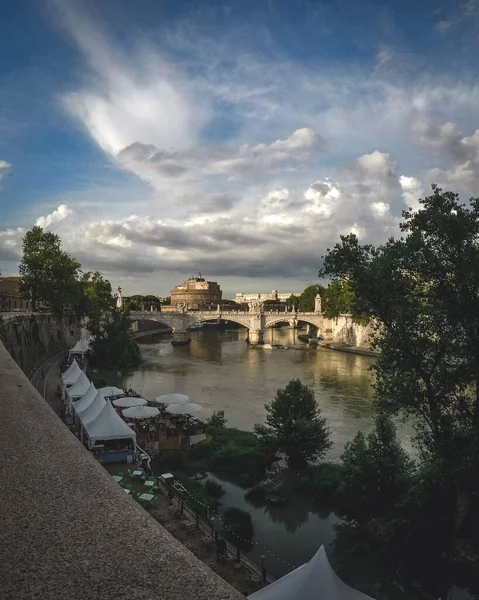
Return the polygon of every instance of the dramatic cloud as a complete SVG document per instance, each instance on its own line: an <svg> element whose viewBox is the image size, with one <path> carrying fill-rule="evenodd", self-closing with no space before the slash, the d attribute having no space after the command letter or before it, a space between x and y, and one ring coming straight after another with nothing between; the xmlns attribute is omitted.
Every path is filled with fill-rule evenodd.
<svg viewBox="0 0 479 600"><path fill-rule="evenodd" d="M0 160L0 180L1 180L3 176L7 174L8 171L11 166L11 164L3 160Z"/></svg>
<svg viewBox="0 0 479 600"><path fill-rule="evenodd" d="M51 213L45 216L41 216L36 220L35 225L47 229L53 224L57 223L68 217L72 212L70 208L64 204L62 204L56 209Z"/></svg>
<svg viewBox="0 0 479 600"><path fill-rule="evenodd" d="M429 178L433 181L443 185L452 187L466 192L473 193L479 182L479 128L471 136L465 136L458 132L455 125L449 122L441 125L434 124L428 118L415 122L413 130L418 134L420 142L434 150L439 155L445 157L457 165L453 169L447 169L435 168L429 171Z"/></svg>

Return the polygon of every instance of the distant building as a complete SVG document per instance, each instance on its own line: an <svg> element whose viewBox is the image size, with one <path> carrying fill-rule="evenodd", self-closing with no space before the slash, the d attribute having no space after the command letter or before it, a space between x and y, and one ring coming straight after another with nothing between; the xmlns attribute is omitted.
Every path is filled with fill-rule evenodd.
<svg viewBox="0 0 479 600"><path fill-rule="evenodd" d="M240 293L236 293L235 297L235 301L239 304L246 303L254 301L258 301L263 302L269 300L280 302L285 302L289 297L294 296L298 297L302 294L300 292L296 293L278 293L277 290L274 290L270 293L252 293L248 294Z"/></svg>
<svg viewBox="0 0 479 600"><path fill-rule="evenodd" d="M0 312L9 312L19 310L24 310L29 308L29 302L23 299L20 293L20 286L21 278L17 276L0 276Z"/></svg>
<svg viewBox="0 0 479 600"><path fill-rule="evenodd" d="M197 277L192 277L182 283L171 290L170 295L172 308L182 305L190 309L199 309L217 305L221 303L222 297L222 292L219 285L216 282L206 281L201 275Z"/></svg>

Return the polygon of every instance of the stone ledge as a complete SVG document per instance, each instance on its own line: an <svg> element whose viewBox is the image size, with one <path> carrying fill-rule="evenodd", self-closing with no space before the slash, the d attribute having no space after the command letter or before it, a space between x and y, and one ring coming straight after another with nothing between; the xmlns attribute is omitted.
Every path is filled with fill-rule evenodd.
<svg viewBox="0 0 479 600"><path fill-rule="evenodd" d="M179 599L218 600L238 599L244 597L199 561L194 555L176 540L119 487L64 425L36 391L0 343L0 587L2 600L19 599L57 599L174 600Z"/></svg>

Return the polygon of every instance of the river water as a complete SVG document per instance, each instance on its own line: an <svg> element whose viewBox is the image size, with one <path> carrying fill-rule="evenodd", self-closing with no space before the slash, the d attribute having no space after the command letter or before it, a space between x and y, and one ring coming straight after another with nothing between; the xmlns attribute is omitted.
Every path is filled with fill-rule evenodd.
<svg viewBox="0 0 479 600"><path fill-rule="evenodd" d="M284 387L291 378L299 378L313 389L318 403L332 433L333 446L326 458L333 461L338 461L346 442L352 439L358 430L368 433L373 428L374 410L370 367L374 358L320 348L312 350L297 340L297 331L289 329L268 329L265 334L265 343L287 345L290 349L250 347L246 342L246 329L222 330L211 327L191 334L192 340L189 346L172 347L169 335L155 334L139 340L143 360L140 367L127 373L104 372L98 373L111 385L134 388L148 399L171 392L184 393L203 407L201 417L208 417L216 410L224 410L229 426L250 430L265 417L264 403L272 401L278 388ZM379 598L416 600L417 596L410 591L405 595L391 589L388 575L378 569L376 557L355 553L352 560L350 552L357 542L354 535L328 507L317 507L305 497L293 495L284 506L255 507L244 498L245 490L233 483L210 474L211 478L220 482L225 490L222 500L223 507L234 506L250 512L255 530L254 545L248 554L258 562L265 555L267 570L280 577L310 559L323 543L335 569L350 584ZM413 432L411 424L398 423L398 431L405 449L412 453L411 438Z"/></svg>

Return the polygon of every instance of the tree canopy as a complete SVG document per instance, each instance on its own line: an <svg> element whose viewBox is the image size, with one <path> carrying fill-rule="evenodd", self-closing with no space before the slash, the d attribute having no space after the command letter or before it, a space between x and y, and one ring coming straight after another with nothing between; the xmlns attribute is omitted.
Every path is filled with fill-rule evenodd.
<svg viewBox="0 0 479 600"><path fill-rule="evenodd" d="M80 263L69 254L62 249L62 244L59 236L43 229L36 225L23 237L23 254L19 269L21 280L21 292L24 297L30 299L32 310L36 310L40 307L45 307L56 314L60 314L66 309L77 310L80 293L79 279L80 271Z"/></svg>
<svg viewBox="0 0 479 600"><path fill-rule="evenodd" d="M438 522L446 523L442 539L448 543L450 552L457 538L472 535L469 530L472 516L479 508L479 348L479 198L471 198L468 205L460 203L458 195L433 185L433 194L421 200L419 211L404 211L401 227L402 237L398 239L391 238L382 246L361 245L355 235L344 236L332 250L328 250L320 276L330 276L336 281L347 281L353 293L353 310L374 319L377 325L373 344L381 352L374 367L376 376L375 391L379 407L385 411L414 416L417 433L415 442L420 450L420 472L427 475L427 485L418 486L437 496L433 507L424 502L412 504L418 508L428 506L427 513L434 511Z"/></svg>
<svg viewBox="0 0 479 600"><path fill-rule="evenodd" d="M266 413L266 424L255 424L254 430L263 446L268 453L286 457L289 465L298 468L306 466L307 462L322 457L332 444L329 430L317 404L312 390L297 379L292 379L284 389L279 389L273 402L265 405Z"/></svg>
<svg viewBox="0 0 479 600"><path fill-rule="evenodd" d="M299 299L298 307L300 312L314 312L315 299L318 292L321 296L324 291L324 287L318 284L308 286L302 293Z"/></svg>

